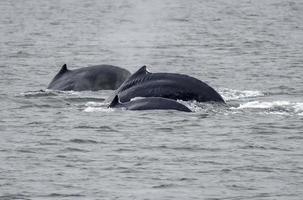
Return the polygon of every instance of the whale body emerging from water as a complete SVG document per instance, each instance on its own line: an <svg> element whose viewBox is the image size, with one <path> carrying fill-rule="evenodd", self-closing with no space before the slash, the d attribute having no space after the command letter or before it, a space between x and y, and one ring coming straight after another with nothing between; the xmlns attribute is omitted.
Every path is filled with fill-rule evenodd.
<svg viewBox="0 0 303 200"><path fill-rule="evenodd" d="M127 110L176 110L186 112L191 112L191 110L184 105L174 100L160 97L151 97L140 99L138 99L123 103L119 102L119 99L117 95L116 95L111 103L110 102L109 108L123 108Z"/></svg>
<svg viewBox="0 0 303 200"><path fill-rule="evenodd" d="M93 91L102 90L112 90L116 89L130 76L130 72L125 69L116 66L108 65L99 65L81 68L73 70L68 70L66 64L64 64L61 69L49 84L47 88L49 89L58 90L69 91L67 90L80 91L89 90Z"/></svg>
<svg viewBox="0 0 303 200"><path fill-rule="evenodd" d="M143 66L136 72L132 75L114 92L114 94L107 99L107 102L111 102L117 94L121 102L127 102L136 97L159 97L177 100L182 100L186 101L191 100L195 100L199 102L215 102L226 103L218 92L217 92L211 87L205 83L193 77L181 74L171 73L151 73L146 70L146 66Z"/></svg>

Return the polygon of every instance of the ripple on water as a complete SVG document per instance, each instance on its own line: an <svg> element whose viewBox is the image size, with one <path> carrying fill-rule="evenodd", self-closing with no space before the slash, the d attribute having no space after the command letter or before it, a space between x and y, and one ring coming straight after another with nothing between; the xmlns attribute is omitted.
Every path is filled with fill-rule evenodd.
<svg viewBox="0 0 303 200"><path fill-rule="evenodd" d="M163 189L176 187L178 185L171 183L167 183L169 184L164 184L156 185L152 186L152 188L159 189Z"/></svg>
<svg viewBox="0 0 303 200"><path fill-rule="evenodd" d="M50 194L44 196L44 197L59 198L73 197L77 198L75 197L84 197L85 195L77 193L68 193L70 194L62 193L52 193Z"/></svg>
<svg viewBox="0 0 303 200"><path fill-rule="evenodd" d="M94 140L86 139L72 139L68 141L72 143L83 144L97 144L98 142Z"/></svg>
<svg viewBox="0 0 303 200"><path fill-rule="evenodd" d="M54 96L58 96L58 94L56 92L52 91L39 90L37 91L29 91L22 93L21 92L18 96L17 94L16 97L25 97L30 98L43 97Z"/></svg>
<svg viewBox="0 0 303 200"><path fill-rule="evenodd" d="M109 126L101 126L97 127L97 129L98 133L99 131L102 132L112 132L110 133L115 132L120 132L118 130L113 128Z"/></svg>
<svg viewBox="0 0 303 200"><path fill-rule="evenodd" d="M2 200L8 200L17 199L28 200L32 199L32 196L31 195L17 194L3 194L5 195L1 195L0 198Z"/></svg>
<svg viewBox="0 0 303 200"><path fill-rule="evenodd" d="M250 145L246 145L239 148L242 149L254 149L263 150L267 150L282 151L291 151L291 149L277 147L265 145L264 146L260 145L256 145L252 144Z"/></svg>
<svg viewBox="0 0 303 200"><path fill-rule="evenodd" d="M96 129L97 127L85 125L78 125L80 126L76 126L73 128L80 129Z"/></svg>
<svg viewBox="0 0 303 200"><path fill-rule="evenodd" d="M217 148L213 148L207 147L207 148L199 146L173 146L161 145L157 146L159 145L155 146L143 147L143 149L148 149L159 150L164 149L180 151L188 151L192 152L199 151L209 151L211 152L220 151L223 149Z"/></svg>
<svg viewBox="0 0 303 200"><path fill-rule="evenodd" d="M41 148L35 147L37 148L32 147L28 148L24 147L22 148L17 148L15 151L22 153L27 153L32 154L39 153L47 151L47 149L45 148Z"/></svg>
<svg viewBox="0 0 303 200"><path fill-rule="evenodd" d="M89 152L91 151L82 148L68 147L66 149L65 147L62 151L61 149L61 152L83 152L84 153Z"/></svg>
<svg viewBox="0 0 303 200"><path fill-rule="evenodd" d="M109 126L97 126L81 125L77 125L79 126L75 126L74 128L79 129L93 129L97 131L110 132L117 132L119 131Z"/></svg>
<svg viewBox="0 0 303 200"><path fill-rule="evenodd" d="M104 105L104 103L101 103L106 99L101 97L100 98L96 97L68 97L70 98L65 98L65 101L67 101L71 103L75 103L94 102L98 105ZM90 104L86 103L86 106Z"/></svg>

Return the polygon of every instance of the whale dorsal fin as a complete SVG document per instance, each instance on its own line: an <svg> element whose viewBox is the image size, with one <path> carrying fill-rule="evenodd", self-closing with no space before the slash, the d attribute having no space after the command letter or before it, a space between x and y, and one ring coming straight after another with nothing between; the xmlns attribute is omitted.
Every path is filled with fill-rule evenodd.
<svg viewBox="0 0 303 200"><path fill-rule="evenodd" d="M109 106L109 107L117 105L119 103L119 99L117 95L119 92L125 89L130 87L137 83L133 80L136 80L136 78L140 79L140 75L141 76L148 74L152 74L146 70L146 66L144 65L134 73L121 85L120 86L106 101L112 103ZM116 98L116 102L115 100Z"/></svg>
<svg viewBox="0 0 303 200"><path fill-rule="evenodd" d="M119 99L118 95L115 95L114 99L112 101L109 105L108 107L110 107L108 108L114 107L119 104Z"/></svg>
<svg viewBox="0 0 303 200"><path fill-rule="evenodd" d="M67 65L65 63L61 68L58 74L59 75L66 73L66 72L70 70L67 69Z"/></svg>
<svg viewBox="0 0 303 200"><path fill-rule="evenodd" d="M50 88L55 84L57 83L55 81L59 79L61 77L63 77L61 76L70 70L67 69L67 65L65 63L61 68L60 70L55 76L52 80L50 84L49 83L48 88Z"/></svg>
<svg viewBox="0 0 303 200"><path fill-rule="evenodd" d="M143 66L134 73L131 77L134 77L147 74L151 73L149 72L148 72L145 65Z"/></svg>
<svg viewBox="0 0 303 200"><path fill-rule="evenodd" d="M65 63L61 68L60 70L53 79L52 82L58 79L64 74L69 71L71 71L67 69L67 65Z"/></svg>

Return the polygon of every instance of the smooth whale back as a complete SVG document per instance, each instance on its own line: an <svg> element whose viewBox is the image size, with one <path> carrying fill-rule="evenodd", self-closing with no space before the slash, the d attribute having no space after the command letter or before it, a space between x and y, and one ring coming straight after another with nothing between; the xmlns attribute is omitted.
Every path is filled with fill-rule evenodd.
<svg viewBox="0 0 303 200"><path fill-rule="evenodd" d="M68 90L80 91L87 90L95 91L103 89L111 90L116 89L130 76L130 72L122 68L110 65L99 65L81 68L73 70L68 70L66 64L64 64L61 69L56 75L47 87L48 89L61 90L65 91Z"/></svg>
<svg viewBox="0 0 303 200"><path fill-rule="evenodd" d="M119 100L118 95L116 95L113 100L109 105L108 107L111 108L123 108L129 110L176 110L186 112L192 112L189 108L182 104L174 100L160 97L149 97L141 99L133 100L125 103L121 103Z"/></svg>
<svg viewBox="0 0 303 200"><path fill-rule="evenodd" d="M143 66L136 72L132 75L115 91L114 95L110 97L110 101L115 97L113 96L118 95L121 102L126 102L135 97L160 97L172 99L177 100L177 99L186 101L191 100L195 100L201 102L206 102L211 101L224 103L223 98L215 90L205 83L193 77L187 76L189 75L170 73L151 73L146 70L146 66Z"/></svg>

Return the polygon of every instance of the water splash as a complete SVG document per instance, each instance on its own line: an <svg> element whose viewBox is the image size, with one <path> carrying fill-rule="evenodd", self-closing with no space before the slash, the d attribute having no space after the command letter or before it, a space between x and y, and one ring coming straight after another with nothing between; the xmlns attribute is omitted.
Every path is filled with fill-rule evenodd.
<svg viewBox="0 0 303 200"><path fill-rule="evenodd" d="M107 104L103 102L90 102L92 101L88 102L85 104L85 106L90 107L105 107Z"/></svg>
<svg viewBox="0 0 303 200"><path fill-rule="evenodd" d="M100 102L90 101L85 104L86 109L85 107L84 112L111 112L114 110L112 109L107 107L108 104L104 102Z"/></svg>
<svg viewBox="0 0 303 200"><path fill-rule="evenodd" d="M265 95L264 93L260 91L248 90L243 90L243 91L231 89L223 88L225 89L220 89L219 92L224 99L225 100L227 101L232 100L236 100L250 98L263 96Z"/></svg>
<svg viewBox="0 0 303 200"><path fill-rule="evenodd" d="M294 108L294 110L298 115L303 116L303 103L297 103L293 106Z"/></svg>
<svg viewBox="0 0 303 200"><path fill-rule="evenodd" d="M298 102L282 101L250 101L252 102L248 102L241 104L237 107L232 107L229 109L236 110L245 110L249 109L252 110L263 111L268 114L287 115L302 115L303 113L303 103Z"/></svg>
<svg viewBox="0 0 303 200"><path fill-rule="evenodd" d="M103 107L88 107L84 109L84 112L112 112L113 110L114 109Z"/></svg>
<svg viewBox="0 0 303 200"><path fill-rule="evenodd" d="M264 109L275 108L289 106L291 103L287 101L278 101L268 102L252 101L253 102L248 102L240 105L238 108L238 109L253 108L259 108Z"/></svg>

